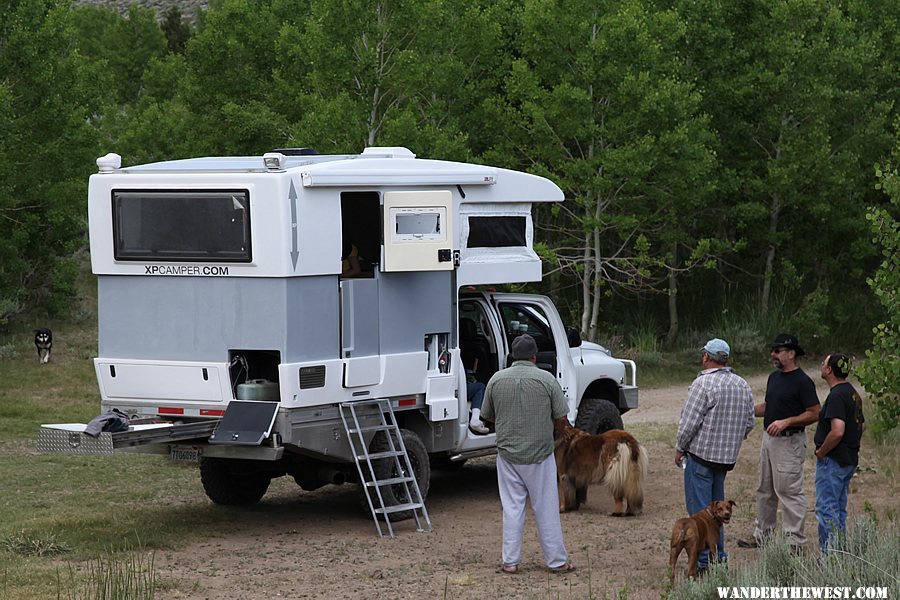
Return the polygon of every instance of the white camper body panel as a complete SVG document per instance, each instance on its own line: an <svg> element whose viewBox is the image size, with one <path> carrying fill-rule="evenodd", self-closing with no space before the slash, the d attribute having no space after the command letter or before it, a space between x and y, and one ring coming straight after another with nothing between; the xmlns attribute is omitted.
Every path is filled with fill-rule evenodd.
<svg viewBox="0 0 900 600"><path fill-rule="evenodd" d="M92 175L89 188L89 211L92 270L97 274L188 276L283 277L337 274L341 271L340 252L341 217L339 195L343 189L372 189L380 194L441 193L449 196L440 203L449 208L446 246L459 264L460 285L533 281L540 280L540 261L533 251L533 226L530 209L533 202L556 202L564 199L561 190L547 179L519 172L477 165L410 158L394 158L390 148L380 155L377 148L367 150L358 157L286 157L284 169L267 172L260 158L197 158L115 169ZM110 204L115 190L156 191L208 190L217 191L242 190L249 195L251 262L220 262L117 259L114 251L116 226ZM526 223L526 242L524 246L499 248L467 248L470 216L521 215ZM413 271L417 262L407 250L401 268ZM421 244L423 256L437 247L430 239ZM387 226L391 218L389 205L381 220ZM390 252L390 235L385 236L386 252ZM416 202L404 202L405 207L416 207ZM401 240L399 246L409 246L410 240ZM441 264L440 269L453 268L453 264ZM423 200L425 206L434 206L430 200Z"/></svg>

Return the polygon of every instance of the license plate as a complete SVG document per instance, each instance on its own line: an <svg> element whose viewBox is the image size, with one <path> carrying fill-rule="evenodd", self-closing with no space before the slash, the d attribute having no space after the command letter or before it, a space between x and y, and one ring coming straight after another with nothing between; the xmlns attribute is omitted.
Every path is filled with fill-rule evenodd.
<svg viewBox="0 0 900 600"><path fill-rule="evenodd" d="M170 447L170 457L173 463L198 463L202 454L202 449L198 446L188 446L174 445Z"/></svg>

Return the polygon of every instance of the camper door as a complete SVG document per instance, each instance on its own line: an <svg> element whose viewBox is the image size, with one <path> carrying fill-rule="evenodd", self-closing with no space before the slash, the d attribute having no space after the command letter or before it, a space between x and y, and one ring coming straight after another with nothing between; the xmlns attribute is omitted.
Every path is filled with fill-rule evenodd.
<svg viewBox="0 0 900 600"><path fill-rule="evenodd" d="M397 191L384 193L384 251L383 270L387 272L452 270L454 266L452 208L452 193L446 190L429 191Z"/></svg>

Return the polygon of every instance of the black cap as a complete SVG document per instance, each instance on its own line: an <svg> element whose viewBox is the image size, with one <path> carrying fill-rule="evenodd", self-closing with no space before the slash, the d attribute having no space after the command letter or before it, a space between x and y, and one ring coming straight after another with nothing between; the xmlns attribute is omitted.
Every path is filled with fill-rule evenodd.
<svg viewBox="0 0 900 600"><path fill-rule="evenodd" d="M784 333L780 333L770 345L771 348L780 347L786 347L795 351L796 356L801 356L805 355L805 352L800 345L796 337L790 334Z"/></svg>
<svg viewBox="0 0 900 600"><path fill-rule="evenodd" d="M522 334L515 338L511 345L511 353L514 360L527 360L537 355L537 346L533 337L527 334Z"/></svg>

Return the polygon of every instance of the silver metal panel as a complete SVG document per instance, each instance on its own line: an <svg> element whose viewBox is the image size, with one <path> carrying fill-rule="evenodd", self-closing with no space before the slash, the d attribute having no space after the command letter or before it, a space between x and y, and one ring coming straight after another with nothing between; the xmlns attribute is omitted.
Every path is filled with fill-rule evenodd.
<svg viewBox="0 0 900 600"><path fill-rule="evenodd" d="M633 386L622 386L619 391L619 407L621 408L634 409L638 407L638 388Z"/></svg>
<svg viewBox="0 0 900 600"><path fill-rule="evenodd" d="M99 354L101 358L181 360L200 361L207 360L226 361L229 348L280 350L284 363L339 357L338 322L338 292L336 276L284 278L259 278L136 276L99 275L98 280L98 318Z"/></svg>
<svg viewBox="0 0 900 600"><path fill-rule="evenodd" d="M378 314L378 287L379 281L375 279L346 279L341 282L342 312L342 350L345 357L371 356L379 354L379 321L374 316Z"/></svg>
<svg viewBox="0 0 900 600"><path fill-rule="evenodd" d="M379 281L378 321L380 329L380 354L422 351L425 334L451 332L455 308L453 287L451 282L452 272L381 273Z"/></svg>
<svg viewBox="0 0 900 600"><path fill-rule="evenodd" d="M101 432L99 436L95 438L76 431L42 426L39 432L37 443L37 451L42 452L87 455L108 455L114 452L112 434L108 432Z"/></svg>

